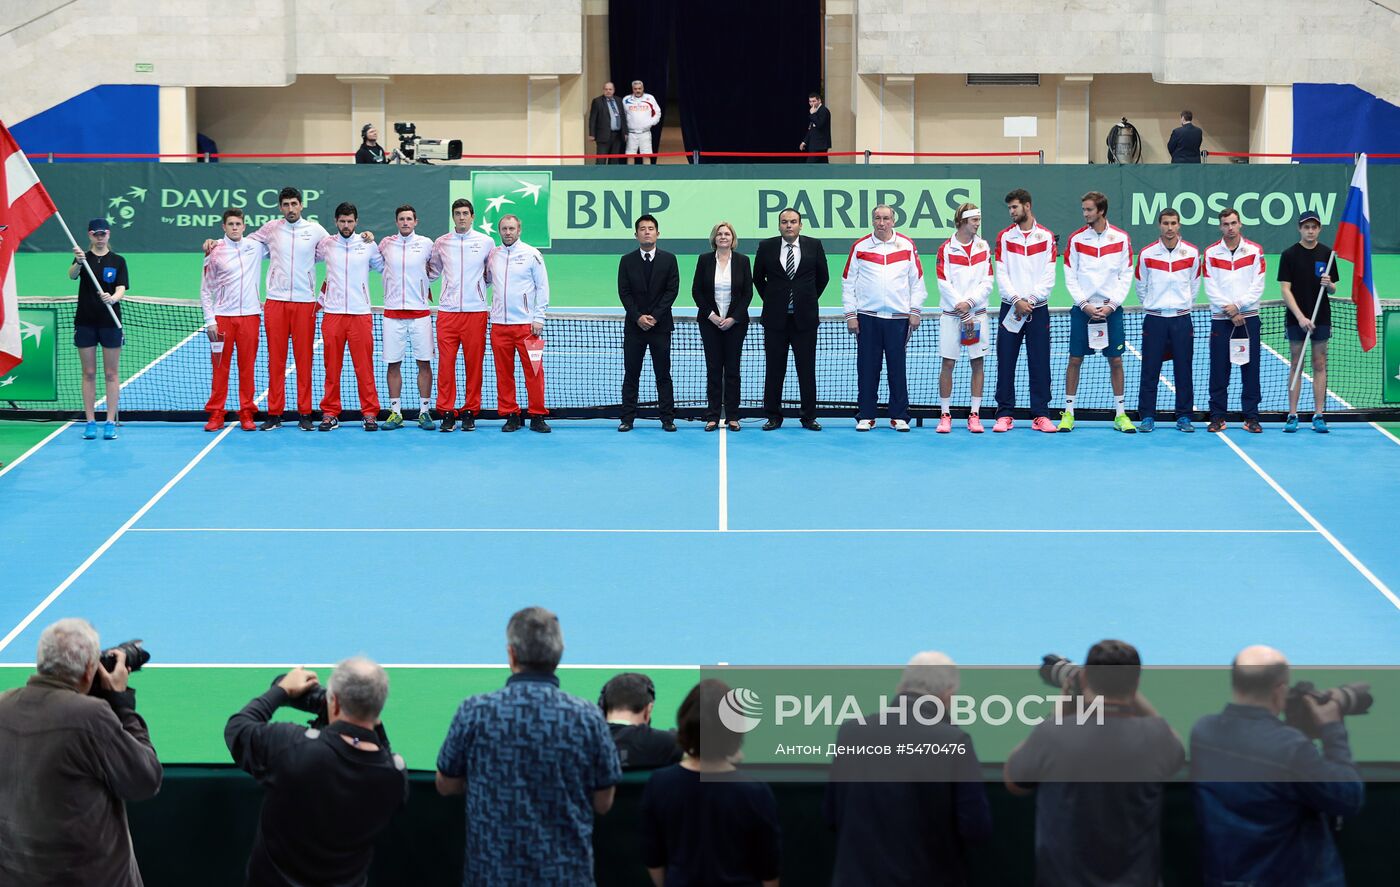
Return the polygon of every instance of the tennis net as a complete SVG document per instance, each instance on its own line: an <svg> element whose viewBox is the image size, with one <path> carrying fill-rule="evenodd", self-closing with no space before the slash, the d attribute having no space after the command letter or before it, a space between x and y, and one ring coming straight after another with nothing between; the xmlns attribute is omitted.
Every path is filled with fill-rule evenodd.
<svg viewBox="0 0 1400 887"><path fill-rule="evenodd" d="M121 415L128 419L203 420L212 371L200 306L190 301L128 297L123 302L126 344L121 357ZM621 407L623 318L621 313L552 313L545 328L546 401L552 414L562 418L615 417ZM1357 341L1355 307L1347 300L1332 301L1332 338L1328 356L1328 413L1334 417L1367 420L1400 418L1400 405L1383 403L1383 349L1362 352ZM81 415L81 371L76 350L70 347L76 298L20 299L21 310L50 309L53 327L38 333L54 342L53 400L10 400L5 391L15 373L0 381L0 418L71 419ZM856 345L840 316L824 316L819 326L817 365L819 414L853 416L857 396ZM678 417L695 418L705 409L705 363L696 319L677 316L672 348L672 373ZM1284 335L1285 306L1279 301L1262 306L1261 382L1264 418L1279 418L1286 412L1289 344ZM930 315L910 339L908 357L909 396L915 416L938 413L938 316ZM1107 359L1090 355L1082 364L1075 412L1082 418L1112 417L1113 404ZM752 322L742 352L742 414L752 416L761 414L765 364L762 326ZM1195 342L1193 369L1195 407L1202 412L1208 400L1210 314L1204 306L1193 311ZM1052 409L1061 407L1070 332L1069 309L1052 309ZM1131 410L1137 407L1141 365L1137 355L1144 313L1130 306L1126 310L1126 402ZM953 401L960 416L969 404L969 362L962 358L955 367ZM642 372L641 415L655 414L656 391L649 359ZM489 346L485 357L483 414L492 416L495 404L494 368ZM353 413L358 407L351 363L346 355L341 388L344 412ZM984 409L993 406L998 367L993 347L985 359ZM1018 415L1026 415L1028 382L1024 352L1016 367ZM375 309L375 375L383 396L382 315ZM1158 408L1169 415L1174 401L1171 364L1165 365ZM798 402L797 376L789 364L784 390L785 412L796 414ZM312 385L318 402L325 379L318 326ZM259 393L267 389L266 339L260 340L256 378ZM1230 402L1232 418L1238 418L1240 374L1232 371ZM1313 402L1310 374L1304 374L1300 405L1308 413ZM404 403L417 403L413 372L405 371ZM236 410L236 367L227 406ZM523 374L516 370L520 402L524 403ZM47 372L44 367L20 366L24 374ZM458 359L458 392L466 387ZM289 403L294 405L294 382L289 377ZM881 383L881 404L887 400L887 387Z"/></svg>

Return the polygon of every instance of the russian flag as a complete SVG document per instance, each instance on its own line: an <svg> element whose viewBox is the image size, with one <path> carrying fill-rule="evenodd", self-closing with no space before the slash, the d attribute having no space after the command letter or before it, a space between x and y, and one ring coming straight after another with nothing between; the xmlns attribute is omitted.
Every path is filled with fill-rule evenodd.
<svg viewBox="0 0 1400 887"><path fill-rule="evenodd" d="M1350 186L1334 244L1334 251L1337 257L1353 264L1352 299L1356 307L1356 318L1358 333L1363 351L1370 351L1377 343L1377 319L1380 313L1379 296L1374 285L1369 220L1369 205L1367 179L1367 155L1361 154Z"/></svg>

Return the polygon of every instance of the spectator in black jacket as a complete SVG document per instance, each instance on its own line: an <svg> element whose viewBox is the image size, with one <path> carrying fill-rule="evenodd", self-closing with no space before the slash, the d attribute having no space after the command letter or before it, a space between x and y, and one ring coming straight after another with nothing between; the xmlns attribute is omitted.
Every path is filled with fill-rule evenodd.
<svg viewBox="0 0 1400 887"><path fill-rule="evenodd" d="M806 163L828 163L827 152L831 151L831 112L824 106L821 94L812 91L809 95L809 119L805 138L799 147L800 151L807 152L810 156L806 159Z"/></svg>
<svg viewBox="0 0 1400 887"><path fill-rule="evenodd" d="M1193 124L1193 113L1188 109L1180 114L1180 126L1174 130L1169 138L1167 149L1171 158L1171 163L1201 163L1201 151L1203 136L1202 130Z"/></svg>
<svg viewBox="0 0 1400 887"><path fill-rule="evenodd" d="M926 718L936 696L946 712L958 687L958 668L946 654L932 651L916 654L906 667L897 688L895 704L903 706L904 716L867 715L865 725L849 720L841 726L836 743L842 747L891 748L891 753L836 756L830 772L824 808L825 818L836 831L836 859L833 883L842 887L952 887L968 883L967 849L991 837L991 815L978 760L968 733L944 720L934 724L922 724L914 717L916 704ZM909 748L938 748L938 754L903 754Z"/></svg>
<svg viewBox="0 0 1400 887"><path fill-rule="evenodd" d="M355 157L355 164L388 164L393 158L393 154L386 154L385 150L378 142L379 134L377 128L372 124L366 123L362 128L362 144L357 150Z"/></svg>
<svg viewBox="0 0 1400 887"><path fill-rule="evenodd" d="M290 723L269 723L276 709L320 689L315 672L295 668L227 721L224 738L236 764L264 785L266 794L247 870L249 887L309 887L315 885L342 887L366 885L375 840L408 797L408 784L403 759L392 753L379 717L388 695L388 676L378 664L359 656L337 664L324 697L323 727L310 729Z"/></svg>
<svg viewBox="0 0 1400 887"><path fill-rule="evenodd" d="M599 704L605 715L613 741L617 748L621 766L624 771L650 770L680 762L682 754L674 732L655 729L651 724L656 695L654 683L647 675L639 673L621 673L609 680L600 692Z"/></svg>

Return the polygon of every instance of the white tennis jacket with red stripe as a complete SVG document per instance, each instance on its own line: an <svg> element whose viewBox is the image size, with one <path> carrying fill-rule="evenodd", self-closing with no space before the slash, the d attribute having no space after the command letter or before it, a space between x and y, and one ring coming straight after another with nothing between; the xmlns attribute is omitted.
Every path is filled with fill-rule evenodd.
<svg viewBox="0 0 1400 887"><path fill-rule="evenodd" d="M1266 279L1266 260L1261 245L1241 238L1234 251L1229 250L1222 239L1206 248L1203 264L1204 287L1215 319L1228 319L1224 309L1228 305L1233 305L1242 314L1248 316L1257 315Z"/></svg>
<svg viewBox="0 0 1400 887"><path fill-rule="evenodd" d="M261 226L257 231L247 235L248 239L266 244L270 258L267 279L267 299L307 303L316 301L315 277L316 249L319 243L330 235L320 224L302 217L295 223L289 223L283 218L274 219Z"/></svg>
<svg viewBox="0 0 1400 887"><path fill-rule="evenodd" d="M204 262L200 296L206 326L215 323L216 316L248 316L260 314L259 281L262 260L266 255L266 245L245 237L235 242L226 237L218 240Z"/></svg>
<svg viewBox="0 0 1400 887"><path fill-rule="evenodd" d="M1150 313L1171 316L1190 312L1199 289L1200 271L1200 253L1198 248L1185 240L1179 240L1174 248L1169 250L1159 239L1143 249L1139 256L1136 275L1138 296L1144 308Z"/></svg>
<svg viewBox="0 0 1400 887"><path fill-rule="evenodd" d="M489 317L492 324L513 324L544 323L549 300L548 278L541 252L521 241L517 241L510 246L497 246L491 250L487 262L487 280L492 288L493 294Z"/></svg>
<svg viewBox="0 0 1400 887"><path fill-rule="evenodd" d="M442 284L439 306L440 311L453 312L486 312L488 308L485 275L487 260L495 245L491 237L479 231L470 229L464 233L450 232L439 237L434 243L429 268L441 275Z"/></svg>
<svg viewBox="0 0 1400 887"><path fill-rule="evenodd" d="M998 234L995 245L996 276L1002 303L1012 303L1019 299L1025 299L1034 307L1045 305L1054 287L1057 252L1053 232L1036 222L1029 231L1022 231L1019 225L1012 225Z"/></svg>
<svg viewBox="0 0 1400 887"><path fill-rule="evenodd" d="M889 241L880 241L873 233L859 240L851 247L842 277L842 304L847 319L863 314L884 317L904 317L920 314L928 295L918 250L911 239L894 231Z"/></svg>
<svg viewBox="0 0 1400 887"><path fill-rule="evenodd" d="M321 289L320 304L325 313L364 315L371 313L368 279L369 270L383 271L385 261L374 243L366 242L357 234L347 239L338 235L326 237L317 247L316 257L326 262L326 277Z"/></svg>
<svg viewBox="0 0 1400 887"><path fill-rule="evenodd" d="M970 314L985 313L993 283L993 273L989 243L975 236L969 244L963 245L954 237L946 241L937 252L936 265L936 278L940 296L940 307L945 314L957 315L957 304L965 301L970 303Z"/></svg>
<svg viewBox="0 0 1400 887"><path fill-rule="evenodd" d="M1073 232L1066 245L1064 259L1066 287L1078 307L1092 300L1102 300L1115 310L1123 304L1131 287L1133 272L1133 251L1129 235L1122 230L1108 224L1101 234L1090 225Z"/></svg>

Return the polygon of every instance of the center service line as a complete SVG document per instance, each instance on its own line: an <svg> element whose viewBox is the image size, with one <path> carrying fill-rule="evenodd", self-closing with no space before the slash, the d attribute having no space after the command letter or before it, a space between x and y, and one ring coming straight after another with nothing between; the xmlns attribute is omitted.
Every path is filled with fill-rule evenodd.
<svg viewBox="0 0 1400 887"><path fill-rule="evenodd" d="M727 532L729 528L728 511L727 476L727 429L725 425L721 425L719 431L718 514L718 532Z"/></svg>

